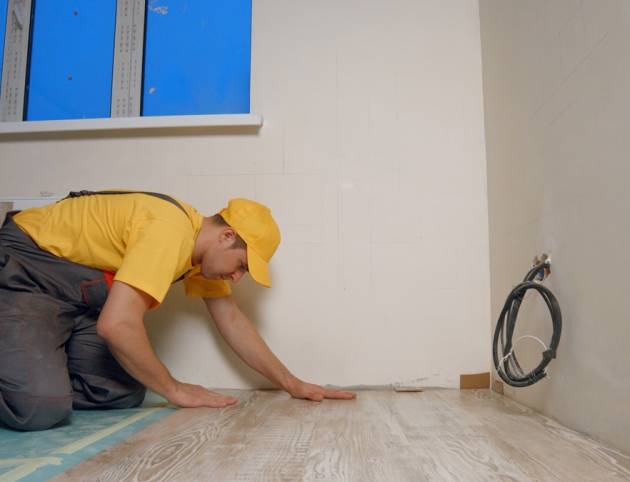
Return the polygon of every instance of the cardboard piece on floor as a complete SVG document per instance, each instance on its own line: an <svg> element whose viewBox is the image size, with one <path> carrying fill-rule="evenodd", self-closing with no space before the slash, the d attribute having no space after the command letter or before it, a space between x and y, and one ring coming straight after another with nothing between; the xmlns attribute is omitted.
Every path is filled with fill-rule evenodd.
<svg viewBox="0 0 630 482"><path fill-rule="evenodd" d="M486 389L490 388L490 372L483 372L485 373L473 374L466 374L460 375L460 389Z"/></svg>

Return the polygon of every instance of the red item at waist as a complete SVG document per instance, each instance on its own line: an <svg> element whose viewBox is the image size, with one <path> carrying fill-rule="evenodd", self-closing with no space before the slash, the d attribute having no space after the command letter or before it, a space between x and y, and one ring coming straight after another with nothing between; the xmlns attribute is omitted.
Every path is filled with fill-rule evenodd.
<svg viewBox="0 0 630 482"><path fill-rule="evenodd" d="M111 290L113 283L115 275L115 272L103 271L103 275L109 290Z"/></svg>

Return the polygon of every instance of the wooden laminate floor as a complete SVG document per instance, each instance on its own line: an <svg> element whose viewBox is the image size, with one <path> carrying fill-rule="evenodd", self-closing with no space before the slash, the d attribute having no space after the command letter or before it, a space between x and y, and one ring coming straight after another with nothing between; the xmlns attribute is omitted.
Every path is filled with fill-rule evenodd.
<svg viewBox="0 0 630 482"><path fill-rule="evenodd" d="M460 391L435 389L417 393L398 393L391 391L361 391L356 401L328 401L317 403L291 399L281 391L242 391L240 405L224 409L195 409L179 410L115 446L70 469L55 480L74 481L203 481L369 481L480 480L601 481L630 480L630 457L571 430L504 397L485 390Z"/></svg>

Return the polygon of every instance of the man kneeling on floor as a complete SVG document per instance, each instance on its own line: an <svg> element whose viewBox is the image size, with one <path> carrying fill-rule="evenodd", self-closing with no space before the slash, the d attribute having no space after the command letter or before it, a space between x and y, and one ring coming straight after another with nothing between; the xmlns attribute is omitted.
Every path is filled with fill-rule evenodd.
<svg viewBox="0 0 630 482"><path fill-rule="evenodd" d="M179 407L224 407L238 402L236 398L215 393L200 386L180 382L172 376L153 351L144 326L145 312L160 305L172 283L183 278L186 295L202 298L224 339L247 364L294 397L320 401L325 398L352 399L353 393L324 388L298 379L276 358L231 296L229 281L236 283L248 272L260 284L270 287L268 264L280 241L280 232L267 207L250 200L234 199L215 216L204 217L186 203L159 193L117 191L79 191L52 205L9 213L0 232L0 421L9 427L21 430L42 430L67 420L73 409L126 408L141 405L147 387Z"/></svg>

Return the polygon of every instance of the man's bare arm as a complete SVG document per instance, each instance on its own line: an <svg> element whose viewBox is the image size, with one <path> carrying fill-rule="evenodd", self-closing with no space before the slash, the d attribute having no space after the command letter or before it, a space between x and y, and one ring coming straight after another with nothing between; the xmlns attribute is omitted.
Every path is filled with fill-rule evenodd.
<svg viewBox="0 0 630 482"><path fill-rule="evenodd" d="M150 343L144 324L144 316L154 300L149 295L122 282L115 281L97 322L97 332L107 343L113 355L126 371L146 387L163 396L170 402L181 407L197 407L201 406L222 407L235 403L238 399L211 392L200 386L183 383L175 379L157 357Z"/></svg>
<svg viewBox="0 0 630 482"><path fill-rule="evenodd" d="M280 361L273 353L261 337L251 322L241 311L232 296L218 298L204 298L205 303L221 334L229 345L245 363L296 398L304 398L319 401L326 398L352 399L356 397L353 393L326 388L305 382L294 376Z"/></svg>

